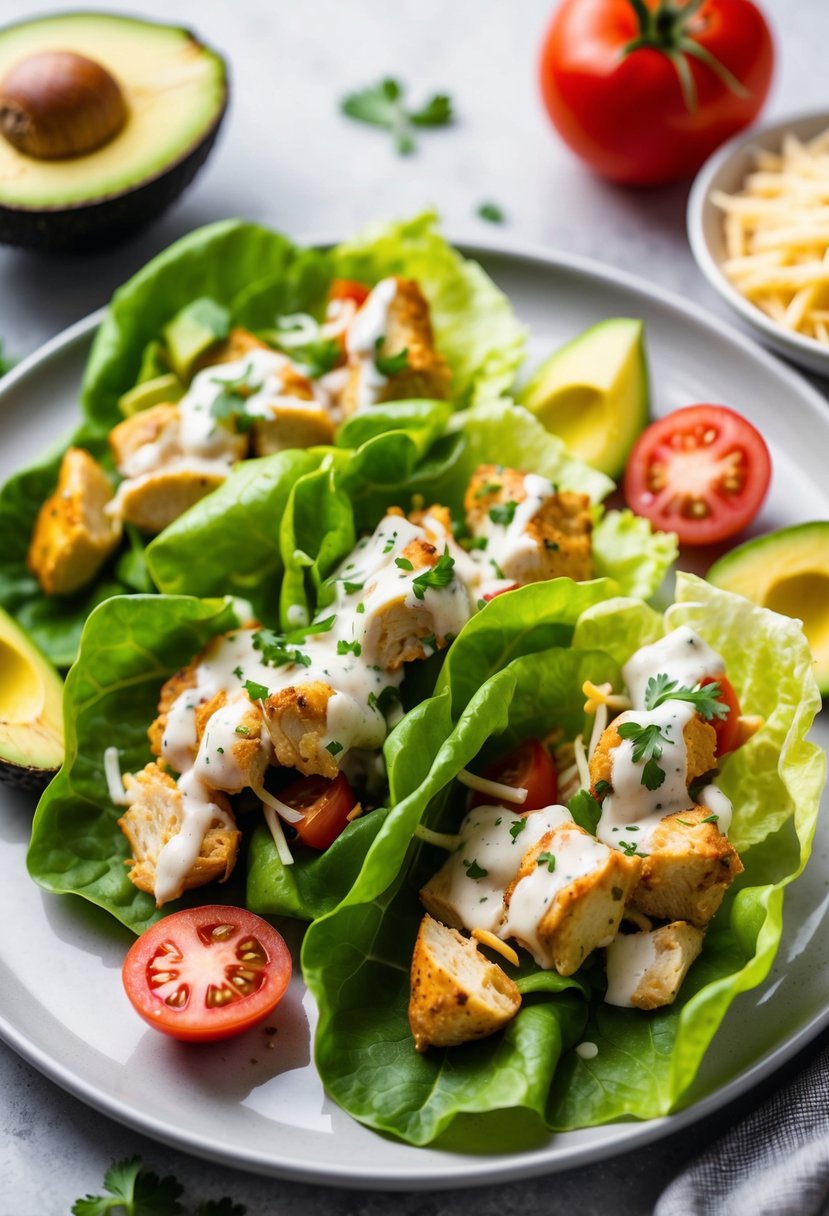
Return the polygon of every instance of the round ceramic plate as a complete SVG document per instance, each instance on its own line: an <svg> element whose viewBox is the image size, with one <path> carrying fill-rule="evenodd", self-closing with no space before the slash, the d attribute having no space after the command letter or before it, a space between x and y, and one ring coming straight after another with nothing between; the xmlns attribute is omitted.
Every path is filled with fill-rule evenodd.
<svg viewBox="0 0 829 1216"><path fill-rule="evenodd" d="M0 937L0 1033L15 1049L60 1085L116 1119L183 1149L254 1171L319 1183L405 1189L459 1186L539 1174L608 1156L696 1121L767 1074L829 1023L829 894L825 881L829 826L824 815L811 865L786 896L784 939L773 972L763 986L737 999L714 1040L683 1111L648 1123L631 1122L530 1140L517 1131L512 1142L475 1154L411 1148L370 1132L351 1120L325 1096L311 1059L314 1009L298 977L276 1014L276 1035L257 1030L227 1044L195 1049L158 1036L135 1017L122 993L119 972L129 935L102 912L78 898L46 895L28 879L24 865L32 800L0 789L0 920L18 930ZM529 365L581 330L605 317L626 315L644 318L651 357L656 414L696 401L725 402L748 415L766 435L774 457L774 486L756 528L765 530L808 519L829 518L824 456L829 444L829 410L824 400L794 374L726 326L628 276L578 259L471 248L508 295L533 334ZM90 317L17 367L0 388L3 442L0 446L0 475L3 479L75 423L81 370L99 317ZM829 742L829 723L820 720L814 733L824 746Z"/></svg>

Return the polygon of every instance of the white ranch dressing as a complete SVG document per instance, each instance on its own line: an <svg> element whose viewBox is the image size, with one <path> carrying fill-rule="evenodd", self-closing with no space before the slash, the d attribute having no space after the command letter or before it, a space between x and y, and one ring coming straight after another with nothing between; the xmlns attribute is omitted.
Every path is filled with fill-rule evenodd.
<svg viewBox="0 0 829 1216"><path fill-rule="evenodd" d="M716 677L724 674L725 667L722 657L705 643L703 639L689 627L684 625L677 628L655 643L639 649L623 667L623 677L634 706L644 706L647 685L650 678L663 673L682 686L693 687L707 677Z"/></svg>
<svg viewBox="0 0 829 1216"><path fill-rule="evenodd" d="M182 821L178 832L161 848L156 861L154 891L158 905L177 897L181 893L184 876L191 870L199 855L205 836L213 822L217 820L227 827L233 827L232 822L226 812L211 799L211 791L199 780L195 771L191 770L178 779L178 787L182 797Z"/></svg>
<svg viewBox="0 0 829 1216"><path fill-rule="evenodd" d="M628 1008L633 1007L633 996L646 974L656 961L657 954L653 932L643 932L630 934L619 934L608 947L606 952L607 988L604 1000L611 1005Z"/></svg>
<svg viewBox="0 0 829 1216"><path fill-rule="evenodd" d="M545 502L555 494L555 488L546 477L530 473L523 476L525 496L516 506L511 521L506 524L494 522L489 512L475 525L474 534L478 539L486 539L486 548L472 550L469 556L478 566L486 571L490 580L500 586L505 581L510 583L520 578L527 558L535 554L538 544L527 532L528 525L542 508ZM505 504L496 504L500 508Z"/></svg>
<svg viewBox="0 0 829 1216"><path fill-rule="evenodd" d="M718 817L716 826L721 833L727 836L731 825L733 810L731 801L728 797L717 785L710 783L701 790L699 796L699 804L709 810Z"/></svg>
<svg viewBox="0 0 829 1216"><path fill-rule="evenodd" d="M347 328L345 341L349 362L356 362L358 379L357 400L357 412L376 403L380 391L387 382L387 377L378 370L375 361L379 346L387 331L389 310L397 294L397 281L391 277L382 280L376 285L354 316Z"/></svg>

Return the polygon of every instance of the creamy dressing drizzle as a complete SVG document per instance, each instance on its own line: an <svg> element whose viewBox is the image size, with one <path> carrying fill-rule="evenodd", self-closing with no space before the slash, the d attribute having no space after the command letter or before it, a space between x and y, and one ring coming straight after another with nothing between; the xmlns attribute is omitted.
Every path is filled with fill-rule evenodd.
<svg viewBox="0 0 829 1216"><path fill-rule="evenodd" d="M647 684L650 678L663 672L680 685L694 686L707 676L714 677L724 674L725 667L721 656L712 649L689 626L680 626L655 643L638 649L623 668L623 678L634 706L644 706Z"/></svg>
<svg viewBox="0 0 829 1216"><path fill-rule="evenodd" d="M387 382L387 377L377 369L375 359L380 341L384 338L388 327L389 310L397 294L397 282L391 277L382 280L376 285L354 316L347 328L345 342L349 362L356 366L358 378L357 401L357 412L376 404L380 391Z"/></svg>
<svg viewBox="0 0 829 1216"><path fill-rule="evenodd" d="M655 962L657 957L653 932L643 932L630 934L619 934L608 947L606 955L607 987L605 1002L618 1007L633 1007L633 996L645 975Z"/></svg>
<svg viewBox="0 0 829 1216"><path fill-rule="evenodd" d="M527 532L528 525L542 508L546 500L557 492L548 479L536 474L527 474L523 477L525 496L517 505L509 523L495 523L488 511L482 520L476 522L473 532L477 538L486 540L486 548L472 550L469 556L487 578L486 590L491 593L520 578L526 559L536 553L538 543Z"/></svg>

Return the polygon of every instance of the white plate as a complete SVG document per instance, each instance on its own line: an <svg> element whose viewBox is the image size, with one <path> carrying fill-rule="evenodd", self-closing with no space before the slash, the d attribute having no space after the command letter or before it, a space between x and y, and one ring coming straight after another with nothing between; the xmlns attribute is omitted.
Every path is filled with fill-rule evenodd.
<svg viewBox="0 0 829 1216"><path fill-rule="evenodd" d="M666 1134L703 1116L762 1078L829 1023L829 897L824 878L829 847L829 823L819 826L813 862L787 896L784 939L773 973L762 987L737 999L713 1043L691 1094L693 1105L674 1116L645 1123L622 1123L511 1145L513 1151L479 1156L410 1148L361 1128L326 1098L310 1059L312 1008L298 979L273 1020L279 1032L270 1038L260 1029L226 1045L194 1049L165 1039L142 1025L121 992L119 970L129 935L102 912L78 898L48 896L27 879L24 862L31 803L2 789L0 921L19 930L0 935L0 1033L15 1049L59 1084L116 1119L183 1149L254 1171L318 1183L409 1189L467 1185L537 1174L601 1158ZM758 526L765 529L829 515L825 468L829 421L826 403L800 379L745 339L697 310L628 276L579 259L472 249L510 296L533 333L533 360L596 321L612 315L639 316L646 321L658 413L699 400L726 402L751 417L767 435L775 465L773 489ZM93 316L68 331L17 368L0 387L4 442L0 446L0 477L5 477L73 424L82 366L97 319ZM821 720L815 735L826 746L829 725Z"/></svg>

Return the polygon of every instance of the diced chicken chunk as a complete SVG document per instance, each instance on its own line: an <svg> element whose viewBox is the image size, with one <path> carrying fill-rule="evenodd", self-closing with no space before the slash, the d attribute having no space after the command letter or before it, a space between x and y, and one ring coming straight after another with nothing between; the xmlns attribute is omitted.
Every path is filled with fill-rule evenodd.
<svg viewBox="0 0 829 1216"><path fill-rule="evenodd" d="M716 754L716 734L713 727L696 713L685 725L683 731L686 753L687 785L715 769L717 765ZM589 763L591 784L594 789L602 781L612 786L612 768L613 750L623 742L615 724L611 723L602 734Z"/></svg>
<svg viewBox="0 0 829 1216"><path fill-rule="evenodd" d="M298 400L296 405L276 402L271 408L272 416L266 419L257 419L252 428L252 447L256 456L268 456L284 450L306 448L317 445L332 444L334 437L334 426L330 415L324 407L315 403L303 404Z"/></svg>
<svg viewBox="0 0 829 1216"><path fill-rule="evenodd" d="M629 934L619 934L607 949L608 987L606 1001L611 1004L647 1010L672 1005L690 967L701 951L704 931L683 921L675 921L654 930Z"/></svg>
<svg viewBox="0 0 829 1216"><path fill-rule="evenodd" d="M207 471L183 465L179 467L163 468L131 481L122 483L118 497L121 518L141 531L156 536L192 506L224 482L226 476L219 472Z"/></svg>
<svg viewBox="0 0 829 1216"><path fill-rule="evenodd" d="M565 823L548 833L523 857L520 869L505 893L507 920L499 935L513 937L530 951L540 966L566 976L574 973L593 950L610 942L618 931L625 905L637 883L642 865L641 858L626 856L601 844L576 824ZM527 912L531 908L539 913L533 925L528 923ZM586 851L589 858L588 867L583 864L580 856ZM575 877L565 882L570 870L575 870ZM549 892L547 900L542 896L545 886Z"/></svg>
<svg viewBox="0 0 829 1216"><path fill-rule="evenodd" d="M545 499L539 509L526 525L524 531L532 544L516 548L514 553L500 563L504 578L524 584L560 577L581 581L591 579L594 573L591 548L592 520L590 500L586 495L569 491L558 491ZM490 510L494 507L523 502L527 496L524 474L511 468L489 464L479 466L470 480L464 500L467 523L473 534L483 535Z"/></svg>
<svg viewBox="0 0 829 1216"><path fill-rule="evenodd" d="M428 303L416 282L398 277L394 297L388 309L385 331L378 354L385 357L397 356L406 350L406 367L388 377L373 393L373 403L414 398L446 399L449 395L451 373L444 359L435 347ZM364 405L362 383L365 372L361 358L349 357L349 376L341 404L346 417Z"/></svg>
<svg viewBox="0 0 829 1216"><path fill-rule="evenodd" d="M178 405L163 403L138 412L115 426L109 436L109 443L116 465L121 473L126 476L133 475L131 464L139 450L152 444L154 448L152 467L157 467L165 461L181 455L180 434L180 415Z"/></svg>
<svg viewBox="0 0 829 1216"><path fill-rule="evenodd" d="M70 448L62 458L56 490L43 504L38 514L28 552L28 567L37 578L45 595L71 594L91 581L121 540L121 523L107 514L104 509L113 496L113 489L103 469L89 453L79 448Z"/></svg>
<svg viewBox="0 0 829 1216"><path fill-rule="evenodd" d="M196 669L202 656L198 655L185 667L179 670L164 683L161 690L158 707L158 715L147 730L148 737L153 754L160 758L162 754L162 744L166 728L169 711L182 693L195 687L197 682ZM191 759L196 757L194 747Z"/></svg>
<svg viewBox="0 0 829 1216"><path fill-rule="evenodd" d="M226 339L212 346L201 356L196 365L196 372L207 367L236 361L255 350L271 350L269 346L250 331L241 327L234 327L230 331Z"/></svg>
<svg viewBox="0 0 829 1216"><path fill-rule="evenodd" d="M327 705L335 690L323 682L314 681L283 689L269 697L264 703L265 722L273 744L278 763L283 766L295 768L304 775L318 775L328 778L335 778L339 771L337 762L322 742L327 734Z"/></svg>
<svg viewBox="0 0 829 1216"><path fill-rule="evenodd" d="M224 715L229 714L233 722L232 741L229 748L223 743L222 761L211 768L211 787L233 794L247 788L255 788L261 784L270 759L269 748L263 748L261 736L263 719L261 708L242 693L229 703L227 695L223 690L206 702L199 705L195 712L196 733L200 744L204 743L208 757L211 749L210 733L212 724L214 741L218 730L225 737L227 732L222 730Z"/></svg>
<svg viewBox="0 0 829 1216"><path fill-rule="evenodd" d="M693 806L688 809L665 817L651 835L648 855L644 860L640 881L631 898L632 906L650 916L662 919L683 920L701 928L708 923L719 907L730 884L743 869L739 856L725 835L720 832L715 822L705 822L713 814L705 806Z"/></svg>
<svg viewBox="0 0 829 1216"><path fill-rule="evenodd" d="M124 776L125 787L132 800L129 810L117 822L129 842L132 855L129 874L130 880L140 889L150 894L155 892L156 864L163 845L179 833L183 823L183 797L175 782L154 763L150 763L141 772ZM215 880L225 881L234 868L242 833L227 824L235 823L227 797L217 792L213 800L220 812L204 836L197 860L184 877L181 890L191 889Z"/></svg>
<svg viewBox="0 0 829 1216"><path fill-rule="evenodd" d="M417 1051L424 1052L431 1046L446 1047L484 1038L498 1031L516 1015L521 1003L521 996L513 980L498 966L480 953L474 941L441 924L427 915L422 920L415 946L411 968L411 991L408 1016Z"/></svg>

